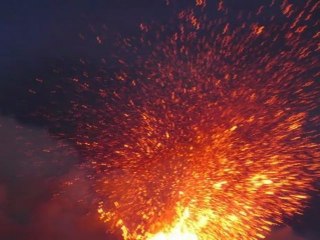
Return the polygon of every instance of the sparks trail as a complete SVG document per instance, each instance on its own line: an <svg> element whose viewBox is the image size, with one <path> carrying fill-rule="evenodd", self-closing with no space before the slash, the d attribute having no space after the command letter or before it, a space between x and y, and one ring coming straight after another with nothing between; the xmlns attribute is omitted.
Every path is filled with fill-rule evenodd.
<svg viewBox="0 0 320 240"><path fill-rule="evenodd" d="M314 19L320 3L309 0L302 6L297 6L286 1L278 5L274 0L270 5L262 6L247 16L236 14L237 24L228 21L234 11L221 1L217 5L219 19L212 19L205 14L210 4L206 1L196 1L196 8L179 12L177 27L161 27L159 32L144 24L139 25L143 35L138 43L131 39L123 39L121 45L138 56L135 61L128 62L124 57L117 59L121 69L113 78L114 84L106 88L103 79L98 78L92 85L85 80L73 79L80 97L72 101L73 109L70 116L78 125L77 144L82 146L88 159L88 167L95 169L96 190L100 198L98 212L111 231L121 228L124 239L262 239L274 224L281 223L283 218L301 212L302 206L309 198L308 193L313 190L312 182L319 177L319 148L314 141L317 132L304 129L307 122L315 130L319 117L312 114L316 111L320 88L316 81L319 76L317 55L319 51L319 22ZM281 12L281 15L270 15L271 10ZM94 105L89 103L93 95L95 99ZM145 53L145 49L151 51L148 58ZM90 99L85 98L86 94L90 94Z"/></svg>

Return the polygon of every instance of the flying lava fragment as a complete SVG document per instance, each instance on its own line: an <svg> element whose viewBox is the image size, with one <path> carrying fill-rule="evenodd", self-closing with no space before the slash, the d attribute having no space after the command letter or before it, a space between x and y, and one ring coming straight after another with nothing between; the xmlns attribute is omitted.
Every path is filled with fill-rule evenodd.
<svg viewBox="0 0 320 240"><path fill-rule="evenodd" d="M316 190L313 184L320 176L320 153L317 141L319 125L319 57L319 20L315 18L319 11L320 1L310 0L297 4L286 1L273 1L250 12L238 11L228 6L228 1L196 1L193 8L180 11L172 24L158 27L140 24L141 37L132 39L124 38L119 43L120 48L131 53L117 59L119 70L111 78L112 84L106 84L103 78L91 78L86 75L73 80L78 89L79 97L73 101L70 117L77 125L77 143L82 149L87 161L85 165L93 171L94 187L99 199L98 211L100 217L110 232L121 231L123 239L145 240L217 240L234 239L251 240L264 238L274 225L282 223L283 219L302 212L311 192Z"/></svg>

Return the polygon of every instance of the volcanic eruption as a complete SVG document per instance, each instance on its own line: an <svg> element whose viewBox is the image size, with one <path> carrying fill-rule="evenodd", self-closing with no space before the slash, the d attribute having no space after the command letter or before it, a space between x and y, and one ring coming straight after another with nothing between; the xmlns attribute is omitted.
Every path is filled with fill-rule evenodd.
<svg viewBox="0 0 320 240"><path fill-rule="evenodd" d="M320 23L315 17L319 10L320 1L310 0L299 4L273 1L252 11L238 11L228 6L228 2L196 1L193 7L179 11L171 24L156 26L144 23L140 25L141 37L120 39L117 45L121 51L132 54L117 55L116 62L120 69L111 78L112 84L106 84L103 77L91 79L86 75L71 79L79 94L72 102L70 117L77 125L75 138L86 159L85 166L95 173L89 176L95 183L94 187L99 199L97 209L101 221L105 221L107 230L122 232L123 239L176 240L237 239L248 240L263 238L271 231L271 227L282 222L286 218L301 212L314 188L313 183L319 176L320 167L316 128L320 119L316 114L319 103L319 62L318 58L320 34L316 30Z"/></svg>

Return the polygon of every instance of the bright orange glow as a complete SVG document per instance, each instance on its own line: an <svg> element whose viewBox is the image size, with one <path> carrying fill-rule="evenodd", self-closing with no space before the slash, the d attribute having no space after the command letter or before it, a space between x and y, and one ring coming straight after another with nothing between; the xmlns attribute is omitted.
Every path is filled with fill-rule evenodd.
<svg viewBox="0 0 320 240"><path fill-rule="evenodd" d="M175 239L186 240L198 240L197 236L193 231L192 227L188 227L188 223L187 222L190 215L188 208L187 208L183 211L182 216L179 216L178 220L172 228L167 231L160 232L155 234L148 237L146 238L149 240L171 240Z"/></svg>
<svg viewBox="0 0 320 240"><path fill-rule="evenodd" d="M217 19L210 19L205 13L210 1L196 1L196 5L204 6L179 12L175 27L161 26L158 31L145 24L140 24L141 38L123 39L119 44L125 51L132 50L133 56L116 59L120 70L106 83L99 77L95 87L89 80L85 83L76 83L80 90L91 95L96 94L98 99L95 104L83 104L83 97L74 105L73 118L79 117L81 123L77 126L79 143L88 161L87 167L94 172L91 177L94 181L99 204L98 211L100 218L111 232L121 231L124 240L254 240L264 238L274 225L281 223L284 218L301 213L314 189L313 184L320 176L320 150L315 138L320 119L314 113L318 106L320 88L318 82L319 74L317 57L319 34L315 33L315 13L320 4L311 0L302 7L290 5L286 1L278 6L274 1L268 6L261 6L247 17L241 14L233 16L227 5L219 1ZM281 15L281 21L270 15L275 7ZM254 15L259 15L263 21L256 22ZM227 22L229 16L233 21Z"/></svg>

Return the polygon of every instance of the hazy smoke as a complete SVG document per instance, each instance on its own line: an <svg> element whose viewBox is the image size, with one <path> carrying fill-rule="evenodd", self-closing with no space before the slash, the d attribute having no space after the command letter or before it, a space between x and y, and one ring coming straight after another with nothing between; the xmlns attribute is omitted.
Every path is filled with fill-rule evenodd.
<svg viewBox="0 0 320 240"><path fill-rule="evenodd" d="M98 220L93 207L94 201L94 196L90 188L90 184L86 178L84 171L77 167L78 157L75 150L65 143L52 137L45 130L24 126L9 118L0 117L0 235L0 239L9 240L31 240L44 239L48 240L93 239L101 240L112 239L110 236L106 235L104 227Z"/></svg>

